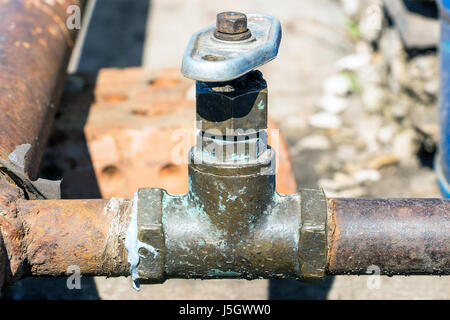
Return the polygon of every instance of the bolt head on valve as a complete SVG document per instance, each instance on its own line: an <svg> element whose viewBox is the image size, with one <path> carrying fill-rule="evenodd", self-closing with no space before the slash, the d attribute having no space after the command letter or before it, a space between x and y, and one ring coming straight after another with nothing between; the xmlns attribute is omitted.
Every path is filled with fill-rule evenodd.
<svg viewBox="0 0 450 320"><path fill-rule="evenodd" d="M218 39L228 41L236 41L243 40L247 39L251 37L251 33L247 26L247 17L245 14L237 12L222 12L217 15L216 28L214 32L214 36Z"/></svg>

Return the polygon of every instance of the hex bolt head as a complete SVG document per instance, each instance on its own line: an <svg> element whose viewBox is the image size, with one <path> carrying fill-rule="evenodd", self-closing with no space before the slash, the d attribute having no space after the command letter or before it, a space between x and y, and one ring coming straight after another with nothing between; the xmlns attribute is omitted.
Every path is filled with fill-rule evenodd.
<svg viewBox="0 0 450 320"><path fill-rule="evenodd" d="M217 15L216 25L216 29L213 35L220 40L233 41L245 40L251 37L251 33L247 26L247 17L245 14L238 12L222 12Z"/></svg>
<svg viewBox="0 0 450 320"><path fill-rule="evenodd" d="M245 32L247 29L247 18L245 14L237 12L222 12L217 15L216 29L220 32L229 34L233 34Z"/></svg>

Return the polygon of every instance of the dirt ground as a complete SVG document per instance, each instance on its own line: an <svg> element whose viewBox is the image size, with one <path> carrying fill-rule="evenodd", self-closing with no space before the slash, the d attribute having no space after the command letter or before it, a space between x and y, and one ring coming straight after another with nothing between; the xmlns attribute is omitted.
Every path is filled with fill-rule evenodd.
<svg viewBox="0 0 450 320"><path fill-rule="evenodd" d="M424 100L417 96L404 95L391 84L392 73L386 73L386 65L397 63L407 76L398 76L400 88L408 87L402 79L413 79L415 68L421 76L430 70L428 78L414 84L413 91L421 92L423 85L437 80L435 52L411 59L392 62L385 57L380 49L375 50L369 43L383 39L390 29L383 29L375 40L364 34L352 35L353 29L349 27L349 21L361 21L361 17L349 15L343 8L344 1L323 0L245 1L189 0L137 0L132 2L116 0L98 0L83 47L78 53L79 63L73 70L92 72L104 67L123 67L141 65L152 70L168 67L180 67L182 57L190 35L201 28L214 23L216 14L222 11L263 12L279 17L284 31L278 58L261 68L268 83L270 115L278 124L288 142L298 186L322 186L328 196L359 197L440 197L430 159L436 151L433 147L437 139L437 116L436 99ZM305 284L287 280L274 281L216 280L169 280L164 285L146 286L138 293L131 288L130 279L82 279L83 290L69 293L65 286L65 279L42 281L38 278L21 281L10 293L12 298L53 298L64 297L75 299L343 299L450 299L450 278L425 276L397 277L381 277L381 286L377 289L369 289L367 276L338 276L327 278L322 284ZM371 1L372 5L379 5L380 1ZM369 69L373 72L368 74L362 72Z"/></svg>

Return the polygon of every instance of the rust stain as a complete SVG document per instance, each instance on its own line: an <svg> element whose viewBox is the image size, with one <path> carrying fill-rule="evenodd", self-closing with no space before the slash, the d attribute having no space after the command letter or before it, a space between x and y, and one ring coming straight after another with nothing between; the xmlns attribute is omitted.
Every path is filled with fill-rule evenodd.
<svg viewBox="0 0 450 320"><path fill-rule="evenodd" d="M25 4L27 6L32 5L44 13L51 17L53 21L58 27L59 31L63 34L68 47L73 47L74 42L69 30L66 25L65 20L65 16L60 13L55 11L59 9L51 9L55 6L49 6L45 4L40 0L27 0ZM67 6L71 4L76 4L80 5L78 1L68 2L63 6L64 11ZM56 34L51 33L54 35ZM53 32L55 31L50 31Z"/></svg>
<svg viewBox="0 0 450 320"><path fill-rule="evenodd" d="M328 229L328 233L327 237L328 241L328 253L327 255L328 265L333 264L336 254L336 244L339 240L340 231L339 226L336 220L337 219L336 214L335 201L332 199L327 199L327 211L328 215L327 219Z"/></svg>
<svg viewBox="0 0 450 320"><path fill-rule="evenodd" d="M10 178L0 173L0 243L1 239L7 255L7 261L2 261L2 257L0 255L0 283L5 280L7 284L12 283L17 280L22 276L24 271L23 244L24 231L20 217L17 214L15 206L16 201L24 197L23 192L14 183ZM1 270L6 271L6 274L2 274Z"/></svg>
<svg viewBox="0 0 450 320"><path fill-rule="evenodd" d="M127 275L129 271L126 252L122 243L123 233L126 228L130 203L127 199L119 201L120 205L112 207L108 204L110 200L97 199L93 200L30 200L17 202L17 209L25 226L24 242L26 243L26 255L30 270L33 275L62 275L66 273L68 265L78 265L83 275ZM111 214L104 215L105 210L112 210ZM117 226L111 230L111 226Z"/></svg>

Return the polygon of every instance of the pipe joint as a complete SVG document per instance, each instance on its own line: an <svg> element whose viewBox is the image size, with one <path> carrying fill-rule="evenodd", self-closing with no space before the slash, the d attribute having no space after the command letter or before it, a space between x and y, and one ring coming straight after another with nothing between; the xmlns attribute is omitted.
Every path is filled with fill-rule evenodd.
<svg viewBox="0 0 450 320"><path fill-rule="evenodd" d="M240 193L229 186L223 189L227 194L216 195L221 189L221 182L212 175L204 175L201 180L205 188L199 196L193 187L186 195L171 195L160 189L140 189L137 194L137 231L139 260L137 266L137 276L133 280L146 284L162 283L168 278L193 278L202 279L235 278L254 279L263 278L274 279L293 278L303 281L322 279L325 273L327 257L326 232L326 201L322 191L307 189L291 195L280 195L275 192L262 196L260 200L266 205L258 205L257 191L253 191L254 182L246 180L249 191ZM208 196L220 198L218 207L208 204L207 198L202 201L200 197ZM238 187L242 181L233 181ZM218 185L214 191L207 188ZM197 173L191 171L191 177ZM129 251L129 257L135 254ZM219 209L222 204L224 210Z"/></svg>

